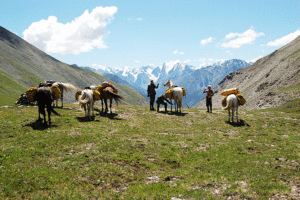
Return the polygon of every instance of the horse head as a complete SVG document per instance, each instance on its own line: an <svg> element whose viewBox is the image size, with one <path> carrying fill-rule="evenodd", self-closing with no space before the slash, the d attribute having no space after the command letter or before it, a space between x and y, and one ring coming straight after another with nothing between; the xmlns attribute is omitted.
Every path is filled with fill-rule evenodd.
<svg viewBox="0 0 300 200"><path fill-rule="evenodd" d="M167 86L171 88L173 84L171 80L169 80L163 85L166 86Z"/></svg>

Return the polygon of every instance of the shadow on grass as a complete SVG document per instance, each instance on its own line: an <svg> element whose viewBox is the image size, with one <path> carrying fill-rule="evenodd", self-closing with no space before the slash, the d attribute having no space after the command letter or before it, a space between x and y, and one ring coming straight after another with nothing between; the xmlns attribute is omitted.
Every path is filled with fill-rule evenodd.
<svg viewBox="0 0 300 200"><path fill-rule="evenodd" d="M245 123L245 121L244 120L240 120L237 124L237 122L234 122L226 121L226 123L231 125L235 127L240 127L245 126L250 127L250 125Z"/></svg>
<svg viewBox="0 0 300 200"><path fill-rule="evenodd" d="M91 116L90 118L88 117L76 117L79 122L86 122L97 121L101 121L99 120L95 120L95 116Z"/></svg>
<svg viewBox="0 0 300 200"><path fill-rule="evenodd" d="M56 109L68 110L72 110L72 108L68 107L63 107L59 106L61 107L52 107Z"/></svg>
<svg viewBox="0 0 300 200"><path fill-rule="evenodd" d="M29 126L33 128L31 129L38 130L43 130L53 127L57 127L57 125L50 125L50 127L47 123L47 125L44 125L43 120L36 120L36 121L25 125L25 126Z"/></svg>
<svg viewBox="0 0 300 200"><path fill-rule="evenodd" d="M185 113L173 112L158 112L160 113L164 113L170 115L183 116L187 115L189 113Z"/></svg>
<svg viewBox="0 0 300 200"><path fill-rule="evenodd" d="M100 114L95 114L101 116L101 117L105 117L115 120L121 120L123 119L118 118L114 118L119 115L116 113L108 113L102 112L98 109L93 109L99 113Z"/></svg>

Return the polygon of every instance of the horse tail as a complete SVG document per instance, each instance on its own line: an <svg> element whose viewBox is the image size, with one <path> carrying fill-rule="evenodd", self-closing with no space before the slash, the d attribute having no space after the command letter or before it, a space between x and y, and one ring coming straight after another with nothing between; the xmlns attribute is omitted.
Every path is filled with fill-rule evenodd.
<svg viewBox="0 0 300 200"><path fill-rule="evenodd" d="M225 110L226 110L232 107L233 103L233 99L229 97L227 97L226 102L226 107L222 108Z"/></svg>
<svg viewBox="0 0 300 200"><path fill-rule="evenodd" d="M122 96L114 93L115 92L109 91L107 93L109 98L110 98L114 99L117 105L118 105L119 101L121 104L121 100L125 100L126 99Z"/></svg>
<svg viewBox="0 0 300 200"><path fill-rule="evenodd" d="M79 95L78 100L79 104L82 105L87 103L90 102L90 101L92 97L90 95L89 96L87 92L83 91L81 95Z"/></svg>
<svg viewBox="0 0 300 200"><path fill-rule="evenodd" d="M55 86L55 85L61 87L67 92L75 91L77 88L73 85L69 83L66 83L56 82L52 85Z"/></svg>

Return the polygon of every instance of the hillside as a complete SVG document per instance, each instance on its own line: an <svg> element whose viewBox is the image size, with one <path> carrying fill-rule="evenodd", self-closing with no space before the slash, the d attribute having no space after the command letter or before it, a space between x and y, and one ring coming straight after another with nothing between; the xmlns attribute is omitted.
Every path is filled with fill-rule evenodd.
<svg viewBox="0 0 300 200"><path fill-rule="evenodd" d="M238 87L241 93L247 100L246 104L239 108L244 109L261 109L280 106L289 101L300 98L300 35L297 38L288 44L265 57L260 59L250 66L233 72L226 76L214 89L216 94L213 98L213 108L220 108L223 96L219 95L222 90L232 88ZM204 99L195 106L197 108L205 108L205 99Z"/></svg>
<svg viewBox="0 0 300 200"><path fill-rule="evenodd" d="M38 83L48 80L53 80L70 83L74 84L78 89L80 89L93 84L99 84L106 80L116 85L121 95L125 96L126 100L125 104L140 105L147 105L147 100L139 94L126 86L121 85L107 79L98 74L82 69L78 67L69 65L61 62L41 51L21 38L0 26L0 92L5 95L0 95L0 106L3 105L13 104L21 94L31 87L37 87ZM70 103L75 101L74 94L67 94L65 100Z"/></svg>

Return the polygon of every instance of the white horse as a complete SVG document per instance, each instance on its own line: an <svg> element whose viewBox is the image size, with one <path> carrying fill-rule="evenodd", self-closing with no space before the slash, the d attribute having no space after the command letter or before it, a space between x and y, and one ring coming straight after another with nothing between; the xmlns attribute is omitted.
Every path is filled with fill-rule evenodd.
<svg viewBox="0 0 300 200"><path fill-rule="evenodd" d="M93 104L94 106L93 91L90 89L86 89L82 90L81 96L80 94L78 98L79 105L80 103L81 108L84 108L85 114L85 116L89 118L90 120L91 116L90 118L90 112L92 109L92 113L94 117L94 109ZM86 111L86 107L87 105L87 109ZM87 112L88 109L88 114Z"/></svg>
<svg viewBox="0 0 300 200"><path fill-rule="evenodd" d="M226 101L226 107L224 107L224 110L227 110L228 108L229 117L228 121L230 122L230 110L232 110L232 114L231 119L232 117L232 122L234 122L234 112L236 112L236 120L237 124L239 122L238 119L238 99L236 95L234 94L230 94L232 95L227 96Z"/></svg>
<svg viewBox="0 0 300 200"><path fill-rule="evenodd" d="M173 91L172 94L172 98L170 98L171 104L172 102L172 99L174 99L175 103L174 102L175 108L175 112L179 112L178 111L180 108L180 112L181 114L182 101L183 95L183 91L181 87L178 87L174 85L173 84L171 80L168 80L164 85L164 86L168 86L171 90L171 87ZM172 104L171 105L171 113L172 111Z"/></svg>
<svg viewBox="0 0 300 200"><path fill-rule="evenodd" d="M63 96L64 90L67 92L75 91L78 89L75 86L69 83L65 83L54 81L47 81L45 82L52 85L50 86L58 86L61 92L61 97L60 97L62 104L61 108L63 108ZM58 107L58 98L56 101L56 107ZM55 107L55 104L53 100L53 104Z"/></svg>

